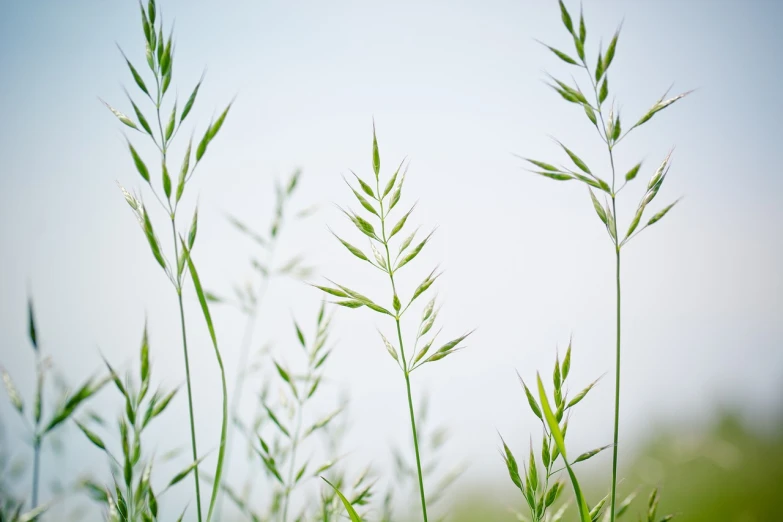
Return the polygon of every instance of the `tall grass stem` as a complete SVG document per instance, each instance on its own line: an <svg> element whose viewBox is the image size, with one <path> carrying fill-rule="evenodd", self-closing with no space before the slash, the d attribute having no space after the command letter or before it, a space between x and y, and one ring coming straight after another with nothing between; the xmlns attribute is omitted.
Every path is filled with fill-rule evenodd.
<svg viewBox="0 0 783 522"><path fill-rule="evenodd" d="M40 438L36 433L34 444L34 459L32 483L32 488L31 509L35 509L38 504L38 496L40 477L40 464L41 442Z"/></svg>
<svg viewBox="0 0 783 522"><path fill-rule="evenodd" d="M192 455L194 463L199 460L198 454L195 427L195 418L193 406L191 381L189 363L189 356L187 342L186 327L182 294L182 286L180 281L177 287L178 300L182 338L188 401ZM194 472L195 490L197 513L198 522L202 522L202 516L199 473L197 465L192 472ZM171 220L176 259L179 259L179 249L175 221L173 216Z"/></svg>
<svg viewBox="0 0 783 522"><path fill-rule="evenodd" d="M617 475L618 453L619 429L620 395L621 365L621 289L620 266L621 259L620 248L616 247L616 356L614 420L613 447L612 480L610 521L614 522L616 515L616 495Z"/></svg>
<svg viewBox="0 0 783 522"><path fill-rule="evenodd" d="M403 371L405 377L407 396L410 418L416 462L423 521L428 522L424 484L418 440L412 396L411 390L409 368L405 354L400 322L400 315L398 312L395 319ZM388 239L386 234L385 219L381 218L381 222L383 243L385 248L386 258L386 264L389 268L389 275L394 297L398 296L392 268L393 264L388 245ZM382 198L380 198L380 215L385 217ZM381 195L380 184L376 180L376 192Z"/></svg>

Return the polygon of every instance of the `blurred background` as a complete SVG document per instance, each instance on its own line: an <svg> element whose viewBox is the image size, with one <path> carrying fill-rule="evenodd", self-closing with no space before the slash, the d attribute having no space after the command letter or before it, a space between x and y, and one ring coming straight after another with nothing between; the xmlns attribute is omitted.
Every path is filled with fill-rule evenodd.
<svg viewBox="0 0 783 522"><path fill-rule="evenodd" d="M234 107L190 187L182 227L198 201L200 235L194 252L205 287L222 295L255 276L250 261L259 250L228 222L227 213L263 231L275 213L274 181L302 168L295 204L316 212L289 224L278 248L281 262L301 254L316 284L328 277L370 295L386 296L387 282L347 254L326 227L359 241L335 204L354 205L341 175L371 176L372 119L377 127L383 175L389 176L405 156L412 160L402 199L420 203L410 220L439 231L400 281L409 293L437 263L446 271L438 283L445 336L454 337L476 326L465 351L413 374L415 395L429 397L429 418L450 433L441 455L445 467L465 463L468 468L445 494L444 509L465 520L510 520L523 503L498 454L498 431L521 456L538 427L524 400L514 370L531 381L539 369L546 373L573 335L572 383L585 384L613 370L613 254L583 189L530 176L514 154L554 161L560 158L553 134L591 165L606 169L602 145L580 110L564 102L542 82L546 71L567 79L572 72L534 40L570 49L556 3L527 0L474 2L279 2L159 0L163 20L175 23L177 50L174 90L182 101L207 68L193 119L203 127L236 95ZM644 113L674 82L673 92L698 90L629 136L617 151L623 172L643 158L649 173L675 145L672 168L657 202L686 197L665 219L629 245L623 263L625 317L621 433L622 488L661 486L666 509L689 521L772 521L780 518L770 507L783 478L783 217L780 151L783 104L780 95L783 3L772 0L644 0L584 0L589 57L623 24L611 78L612 93L628 122ZM8 2L0 19L0 111L5 122L0 131L0 359L25 398L34 396L34 357L27 338L27 295L35 300L40 346L70 388L102 370L101 353L123 370L134 366L145 318L149 326L154 373L169 389L184 383L176 300L115 183L138 190L142 184L127 153L123 129L97 97L130 112L122 87L134 85L115 43L136 63L144 64L143 39L136 2ZM376 327L389 328L375 313L340 309L334 317L337 346L328 370L333 401L351 397L344 447L355 470L371 463L382 484L395 482L392 445L410 453L404 383L378 338ZM299 279L282 278L271 283L252 347L273 346L285 361L297 348L291 314L310 324L323 296ZM191 289L186 294L199 438L206 451L218 445L220 394L212 348ZM44 475L60 482L43 495L47 499L76 476L105 476L106 464L78 431L66 425L44 452ZM613 390L607 375L570 422L569 442L577 453L611 442ZM31 457L26 429L7 400L0 403L3 453L21 470ZM229 375L236 369L244 318L229 306L212 311ZM185 398L182 393L152 438L168 449L188 445ZM585 464L591 495L603 497L612 460L607 453ZM90 407L112 418L122 411L112 391L98 395ZM76 518L99 519L86 497L67 501ZM231 471L240 476L258 463L235 451ZM167 494L172 514L191 499L185 487ZM630 220L639 193L619 208L621 222ZM8 473L2 478L23 492L29 478ZM249 393L241 412L250 418L257 407Z"/></svg>

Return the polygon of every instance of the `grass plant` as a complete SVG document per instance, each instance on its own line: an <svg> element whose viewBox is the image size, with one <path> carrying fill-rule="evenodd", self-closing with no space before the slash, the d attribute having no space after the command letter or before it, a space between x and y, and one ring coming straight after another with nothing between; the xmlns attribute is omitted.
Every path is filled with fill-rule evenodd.
<svg viewBox="0 0 783 522"><path fill-rule="evenodd" d="M26 405L11 376L4 368L0 367L0 373L11 404L23 420L29 434L33 455L29 508L25 511L26 501L11 499L7 502L3 498L0 513L11 521L35 520L48 508L48 504L40 505L39 493L41 481L41 461L44 442L50 437L105 385L107 378L90 377L76 391L67 391L63 399L53 406L50 414L46 413L47 407L46 378L51 366L50 359L42 354L32 298L29 298L27 307L28 313L27 333L35 358L35 394L31 410Z"/></svg>
<svg viewBox="0 0 783 522"><path fill-rule="evenodd" d="M49 360L42 352L32 300L28 300L28 335L35 359L35 394L30 408L7 371L0 366L0 374L13 409L23 418L32 450L29 497L19 497L7 482L8 461L0 450L0 522L29 522L42 519L50 504L40 500L42 447L65 422L72 419L83 435L106 456L111 480L87 479L80 483L102 506L108 522L155 522L160 520L158 501L169 489L192 478L194 506L190 516L199 522L221 519L224 497L238 509L243 519L255 522L337 522L345 511L352 522L367 520L378 512L382 521L397 520L395 500L403 497L428 522L437 501L462 470L459 464L443 472L439 452L447 439L444 428L429 429L425 401L415 408L412 372L461 350L470 331L443 343L436 323L441 307L432 287L441 275L437 267L403 291L402 275L434 236L408 224L417 204L398 209L409 164L405 159L382 177L380 151L373 121L371 176L362 177L352 172L345 181L359 210L340 207L367 246L332 232L339 243L363 266L380 273L388 294L380 300L335 282L314 285L339 307L369 310L384 319L378 330L382 345L400 371L414 458L393 450L398 473L379 510L374 504L376 478L368 467L356 474L343 467L342 435L346 429L345 403L325 411L317 410L326 382L326 363L335 348L331 341L332 309L324 300L308 331L294 318L286 348L263 353L260 362L261 387L255 419L241 419L247 377L257 369L251 362L251 349L270 282L279 276L309 277L312 273L301 254L278 261L278 241L291 216L291 201L300 182L300 170L276 185L273 219L264 233L231 215L229 223L262 249L251 261L255 277L247 286L236 286L233 298L205 292L192 255L198 232L198 204L183 227L182 210L189 183L223 125L234 102L229 103L194 140L194 129L186 143L177 141L197 101L204 77L198 80L183 103L172 95L175 47L173 27L167 30L155 0L139 2L146 66L138 67L119 49L133 81L134 95L127 91L127 112L103 102L124 127L130 160L143 183L139 192L120 188L142 230L152 256L172 286L177 302L175 326L181 336L189 425L190 453L187 465L172 478L158 483L156 451L143 436L150 423L168 410L178 390L153 392L149 337L146 323L138 355L138 371L122 377L106 359L107 377L93 377L52 406L45 391L51 381ZM638 493L617 498L623 337L622 322L621 255L638 235L664 218L679 200L651 210L671 167L672 151L653 168L628 223L619 224L618 203L647 168L642 161L621 167L615 152L629 134L690 93L661 97L640 117L625 121L610 88L621 31L619 27L595 58L587 56L587 28L581 8L578 19L558 0L559 12L572 51L542 44L582 78L565 81L549 75L547 85L588 120L605 152L605 166L588 165L573 148L555 139L566 163L523 157L534 174L556 181L575 181L583 190L607 234L613 258L615 363L612 442L574 457L566 443L572 413L599 381L571 389L572 342L555 360L550 389L539 373L530 386L519 377L528 407L541 424L541 432L530 439L526 459L519 461L501 435L501 454L512 483L520 490L528 509L515 515L524 522L559 522L575 511L579 522L628 520ZM220 375L221 415L219 440L214 471L201 471L206 454L199 453L184 294L189 278L201 310ZM215 302L235 305L244 316L236 374L227 379L210 308ZM583 463L611 448L612 462L607 495L594 503L576 473ZM114 425L95 413L76 416L86 402L110 381L119 393L123 411ZM241 493L226 476L235 434L245 437L255 465ZM660 496L657 487L648 495L640 521L668 522L674 515L659 515ZM170 241L162 242L155 229L170 228ZM184 158L176 166L172 155L181 144ZM202 482L211 488L207 503L201 491ZM158 203L151 213L144 196ZM180 522L189 514L186 506L178 517ZM295 218L306 216L310 209L293 214ZM569 483L573 498L563 495ZM412 319L414 303L421 311ZM166 216L159 223L152 212Z"/></svg>
<svg viewBox="0 0 783 522"><path fill-rule="evenodd" d="M587 29L582 11L577 22L562 0L558 0L562 22L573 45L573 51L569 54L546 44L542 44L561 61L585 74L589 87L584 92L575 79L569 82L550 76L548 85L569 104L579 107L596 131L606 150L608 170L591 168L571 148L556 140L572 166L523 157L532 167L532 172L555 181L575 181L584 184L596 214L605 227L615 259L615 331L614 414L612 450L613 454L608 519L613 522L620 516L622 505L617 505L617 486L620 408L622 311L621 302L621 250L643 231L660 221L674 207L678 200L665 206L643 222L644 213L657 195L667 176L671 165L671 151L663 160L651 175L633 217L627 227L618 226L617 203L620 192L636 179L643 166L641 161L625 170L616 165L615 154L616 148L631 132L645 124L657 114L689 94L688 92L667 98L667 92L631 125L623 122L616 100L610 101L609 72L614 60L620 35L620 27L613 35L606 49L600 48L596 60L588 60L586 55ZM559 385L556 367L555 380L555 414L550 406L540 376L538 380L538 390L545 429L554 440L572 482L581 521L588 522L594 519L596 507L590 510L571 466L567 460L564 443L564 427L560 425L560 403L557 399ZM535 518L539 516L539 503L527 499ZM506 460L513 478L513 461L506 452ZM529 390L525 387L527 395L531 397Z"/></svg>
<svg viewBox="0 0 783 522"><path fill-rule="evenodd" d="M378 143L373 123L372 166L374 177L374 187L352 172L359 190L346 180L350 190L365 213L366 218L349 209L341 209L359 232L369 240L370 254L334 234L338 241L355 257L373 267L388 277L391 294L386 308L368 297L343 285L331 282L333 286L314 285L324 292L339 299L336 304L349 308L365 308L387 317L393 321L395 329L396 344L379 330L379 334L387 351L399 368L404 378L415 457L422 519L427 522L428 517L422 461L411 387L411 373L426 363L439 361L461 349L461 344L470 333L462 335L431 351L439 331L429 337L439 311L434 297L425 305L412 347L406 357L401 320L415 300L427 292L440 275L436 269L432 270L412 292L404 304L399 295L397 282L395 278L403 267L415 259L430 240L434 231L415 241L418 229L411 232L394 246L391 240L402 231L415 208L415 204L392 221L391 214L400 201L402 188L407 172L407 167L404 159L383 185L380 176L381 163Z"/></svg>
<svg viewBox="0 0 783 522"><path fill-rule="evenodd" d="M165 488L159 488L156 493L152 483L153 457L144 451L143 436L144 430L157 418L165 412L177 393L177 389L166 392L158 390L151 394L152 368L148 332L145 324L139 351L139 367L137 380L129 371L123 381L109 361L104 361L112 381L122 397L123 411L117 422L120 451L119 456L99 430L106 431L108 423L102 416L94 414L76 423L86 438L107 456L113 483L108 486L96 480L84 480L82 486L94 499L103 505L106 521L111 522L138 521L158 521L158 500L167 490L187 477L196 467L196 463L192 463L169 480ZM179 519L184 518L184 510Z"/></svg>
<svg viewBox="0 0 783 522"><path fill-rule="evenodd" d="M234 385L231 394L230 419L227 443L225 473L229 471L236 425L239 421L246 380L257 368L258 364L250 364L251 349L258 324L262 318L261 311L272 282L279 277L291 277L302 279L310 274L311 270L306 264L304 256L297 254L282 261L278 261L280 240L290 219L299 220L312 214L314 207L309 207L296 211L292 217L291 207L292 200L299 185L302 173L301 169L296 169L285 182L275 180L275 203L273 216L265 232L260 232L251 225L233 215L227 215L229 223L254 245L259 250L259 254L251 258L250 262L255 278L243 285L235 284L232 297L221 296L215 293L208 293L207 297L212 302L231 304L245 316L245 322L239 347L237 368L234 374ZM222 511L222 501L225 496L220 496L216 510L216 516L219 521ZM249 475L248 480L248 495L252 487L251 481L254 475ZM260 427L260 423L253 421L254 430ZM268 376L262 375L263 380Z"/></svg>
<svg viewBox="0 0 783 522"><path fill-rule="evenodd" d="M203 518L198 464L200 457L198 452L183 294L185 278L189 272L207 323L221 375L223 407L220 442L215 474L215 481L205 520L210 521L214 509L224 460L228 417L226 379L207 303L190 252L194 246L198 227L198 207L195 208L187 234L178 232L177 221L179 206L187 187L209 146L220 131L231 107L231 103L207 127L193 152L193 134L190 139L176 181L170 173L170 152L175 139L193 108L203 81L203 75L194 88L184 105L180 106L177 100L168 100L170 109L164 107L173 76L175 51L172 27L166 38L163 31L163 22L154 0L149 0L146 7L140 3L141 19L146 51L146 62L153 80L148 87L144 77L121 50L121 52L140 94L152 108L155 117L147 118L128 92L128 100L135 115L135 120L104 102L113 114L127 127L152 143L158 153L153 164L159 164L161 195L152 181L150 169L129 139L127 145L137 172L168 217L172 238L173 263L166 258L163 246L154 230L152 219L143 200L121 188L145 235L154 258L169 280L177 296L188 400L192 457L195 464L193 468L197 521L202 522Z"/></svg>

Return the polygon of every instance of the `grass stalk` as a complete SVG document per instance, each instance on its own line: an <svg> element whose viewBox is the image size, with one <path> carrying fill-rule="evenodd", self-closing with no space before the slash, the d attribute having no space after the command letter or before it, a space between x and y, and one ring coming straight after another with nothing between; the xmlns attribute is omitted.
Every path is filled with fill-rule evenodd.
<svg viewBox="0 0 783 522"><path fill-rule="evenodd" d="M407 397L417 470L421 505L423 521L428 521L424 483L415 417L410 381L410 372L405 354L400 321L401 313L398 312L395 316L396 329L400 348L400 357L403 362L402 367L406 385ZM382 198L379 199L380 208L382 239L385 250L386 260L386 266L390 267L394 265L390 254L386 232L384 207ZM394 297L398 295L397 293L393 270L388 271ZM376 192L381 195L379 181L376 179Z"/></svg>
<svg viewBox="0 0 783 522"><path fill-rule="evenodd" d="M616 501L619 435L620 401L621 366L621 278L620 274L621 254L621 245L616 232L612 236L615 250L616 266L615 282L616 290L616 332L614 410L613 431L613 447L612 470L610 501L610 522L615 522L616 516ZM610 195L611 199L613 221L616 225L617 220L616 199L617 195L616 184L616 173L612 139L609 135L602 111L598 110L603 130L597 129L599 134L606 143L611 168L612 182ZM592 81L592 75L588 74L592 84L596 102L599 107L601 103L599 90L597 82ZM582 61L585 68L589 73L586 62Z"/></svg>
<svg viewBox="0 0 783 522"><path fill-rule="evenodd" d="M297 186L301 171L297 169L288 181L284 192L278 184L276 210L269 232L268 240L264 239L248 226L233 217L229 217L232 225L244 234L253 239L254 243L261 243L267 255L265 262L269 272L264 274L252 299L247 302L249 308L245 312L246 319L239 347L239 354L233 390L231 397L230 414L231 419L239 419L239 414L249 367L250 349L260 317L259 313L269 289L272 279L277 273L274 267L275 255L285 220L287 204ZM226 474L231 461L230 457L234 438L234 430L230 428L228 436L226 454ZM216 519L220 520L225 493L219 497L216 509ZM247 482L251 481L253 471L252 467L248 472ZM246 306L240 302L239 307L244 310Z"/></svg>
<svg viewBox="0 0 783 522"><path fill-rule="evenodd" d="M375 177L375 189L353 172L362 193L369 197L369 201L346 180L344 180L359 203L368 213L368 219L380 221L380 236L372 223L355 212L340 208L361 234L370 240L371 258L361 249L349 243L333 232L337 240L354 256L388 275L392 291L392 312L367 297L345 286L332 282L337 288L312 285L329 295L344 299L335 303L348 308L366 307L376 313L393 318L395 322L399 350L378 330L387 351L403 373L406 385L406 390L415 455L423 521L428 522L424 480L409 373L426 363L439 361L464 348L461 344L472 332L467 333L446 343L430 352L439 332L431 333L439 310L435 308L436 297L432 298L424 308L417 331L416 342L430 332L431 338L424 347L406 356L402 337L401 318L416 299L426 293L440 276L436 268L429 273L413 292L406 305L400 300L395 279L395 273L416 258L432 237L434 231L414 244L418 228L400 241L396 257L391 257L390 242L395 235L403 230L416 206L415 204L397 220L387 235L387 220L400 199L402 188L407 172L404 159L385 184L385 188L381 190L380 178L381 162L375 127L373 123L372 165ZM345 508L353 518L355 513L349 501L343 500ZM335 488L338 495L343 499L342 494ZM376 245L381 245L382 251L378 249Z"/></svg>
<svg viewBox="0 0 783 522"><path fill-rule="evenodd" d="M409 372L406 369L405 375L409 412L416 460L419 485L419 489L423 520L427 522L427 509L425 496L423 476L419 448L417 431L411 391ZM400 337L401 354L404 359L404 352L402 348L402 341ZM397 323L399 333L399 319Z"/></svg>
<svg viewBox="0 0 783 522"><path fill-rule="evenodd" d="M32 486L31 509L35 509L38 505L38 495L40 479L40 464L41 442L40 438L36 433L35 439L33 444L34 458L32 482Z"/></svg>
<svg viewBox="0 0 783 522"><path fill-rule="evenodd" d="M180 280L176 288L177 292L182 338L184 360L189 413L191 445L193 462L197 461L199 457L198 455L195 425L195 417L192 396L192 387L190 373L185 316L182 295L182 287ZM199 473L198 466L193 469L194 475L197 517L199 522L202 522L202 514ZM176 257L179 258L179 251L175 221L172 215L171 223Z"/></svg>
<svg viewBox="0 0 783 522"><path fill-rule="evenodd" d="M268 286L268 279L264 279L259 290L259 298L256 304L249 314L243 332L242 339L240 345L240 354L236 372L236 378L231 397L230 414L230 418L234 419L238 418L241 401L241 397L244 389L244 383L246 379L250 347L258 318L256 316L258 306L259 307ZM233 447L234 430L230 428L226 444L226 475L231 462L231 451ZM218 498L215 513L215 517L216 521L220 521L222 515L223 501L226 494L225 490Z"/></svg>
<svg viewBox="0 0 783 522"><path fill-rule="evenodd" d="M196 100L203 78L196 85L184 105L178 109L177 99L173 104L165 125L161 111L166 93L171 85L174 55L173 29L164 37L162 19L154 1L150 0L146 6L139 4L146 46L147 63L154 82L154 88L149 90L143 76L120 48L120 50L136 85L153 106L157 129L153 128L127 90L126 94L135 114L135 120L104 102L108 109L126 126L151 140L158 150L163 198L153 186L150 170L129 139L127 144L137 171L169 217L172 231L174 258L172 264L166 259L148 212L141 200L120 186L126 201L133 211L145 235L153 256L172 284L177 294L188 397L189 418L197 517L198 522L203 520L201 503L199 467L200 459L197 448L195 418L193 403L185 315L182 294L185 275L190 270L208 324L221 374L223 402L223 418L219 453L215 477L216 481L210 501L207 522L212 514L221 476L226 439L227 399L224 370L216 339L197 279L190 256L196 238L198 217L198 206L195 210L186 241L176 230L177 211L187 183L191 178L210 144L218 134L231 107L231 103L210 123L195 150L195 161L191 162L193 155L193 137L189 141L178 177L172 177L168 164L170 147L185 119L189 115Z"/></svg>
<svg viewBox="0 0 783 522"><path fill-rule="evenodd" d="M560 80L550 75L548 85L570 104L580 107L606 146L611 170L611 180L605 181L565 144L555 140L571 160L573 167L562 166L549 162L523 158L535 168L532 172L550 179L560 181L575 181L584 183L597 216L605 227L615 252L616 328L614 417L613 422L613 449L610 510L606 518L610 522L615 522L618 516L617 493L617 478L619 439L622 331L621 286L621 248L642 231L661 220L675 205L675 201L656 213L643 224L641 220L647 207L657 195L669 171L671 151L652 175L634 215L622 239L619 231L616 198L626 185L636 178L642 166L641 161L629 169L622 180L618 180L613 149L631 132L646 123L658 113L688 95L690 91L667 99L667 92L631 126L622 120L618 103L610 97L608 74L616 54L620 28L616 30L610 42L605 48L601 45L595 67L591 69L586 58L585 46L587 35L585 20L581 9L577 25L562 0L557 0L563 24L574 44L575 56L544 44L561 61L586 73L592 90L593 100L589 101L573 77L571 83ZM507 450L506 460L513 480L518 481L515 464ZM559 388L560 376L556 370L555 389ZM598 512L604 507L602 501L593 510ZM575 479L573 489L578 490Z"/></svg>
<svg viewBox="0 0 783 522"><path fill-rule="evenodd" d="M297 401L296 423L292 441L291 454L285 489L283 505L283 516L282 521L287 522L291 494L293 487L297 453L300 440L302 425L303 400L300 397ZM309 378L309 374L303 386L304 390L308 390Z"/></svg>
<svg viewBox="0 0 783 522"><path fill-rule="evenodd" d="M39 490L40 482L40 468L42 437L40 431L42 407L43 403L43 389L44 369L42 365L41 357L35 332L35 325L32 308L32 302L29 303L28 309L30 314L29 319L31 338L35 350L36 368L36 408L34 418L33 449L34 457L32 482L31 509L35 509L38 505Z"/></svg>
<svg viewBox="0 0 783 522"><path fill-rule="evenodd" d="M620 268L621 256L619 246L616 249L616 356L614 418L613 445L612 478L611 494L610 519L613 522L616 517L616 497L617 475L618 453L619 431L620 397L621 361L621 289Z"/></svg>

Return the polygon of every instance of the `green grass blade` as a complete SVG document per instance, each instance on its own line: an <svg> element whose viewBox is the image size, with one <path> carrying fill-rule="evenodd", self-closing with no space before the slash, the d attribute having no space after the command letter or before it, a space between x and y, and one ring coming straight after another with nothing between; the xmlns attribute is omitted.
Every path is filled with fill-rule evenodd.
<svg viewBox="0 0 783 522"><path fill-rule="evenodd" d="M351 504L343 494L330 482L326 479L322 477L323 480L330 486L331 486L339 497L349 515L352 522L362 522L362 520Z"/></svg>
<svg viewBox="0 0 783 522"><path fill-rule="evenodd" d="M567 459L564 438L562 432L549 404L543 384L539 375L537 376L539 395L541 404L545 419L560 452L562 456L573 486L579 512L581 522L592 522L587 504L582 493L577 479Z"/></svg>
<svg viewBox="0 0 783 522"><path fill-rule="evenodd" d="M181 241L193 282L208 328L221 374L222 394L222 417L220 446L210 502L206 520L209 522L213 512L220 487L220 483L224 461L227 433L228 406L227 399L227 390L225 372L211 316L206 298L197 272L189 252L186 248L184 241Z"/></svg>

